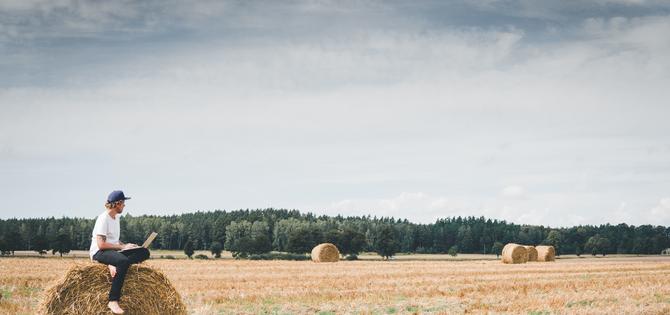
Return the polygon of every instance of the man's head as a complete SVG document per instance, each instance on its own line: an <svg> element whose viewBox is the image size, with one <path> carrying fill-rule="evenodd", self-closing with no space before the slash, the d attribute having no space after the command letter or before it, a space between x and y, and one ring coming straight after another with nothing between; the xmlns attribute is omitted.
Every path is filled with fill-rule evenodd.
<svg viewBox="0 0 670 315"><path fill-rule="evenodd" d="M111 210L113 210L118 214L122 213L125 206L125 200L130 199L132 199L130 197L126 197L123 192L119 190L115 190L109 194L105 207Z"/></svg>

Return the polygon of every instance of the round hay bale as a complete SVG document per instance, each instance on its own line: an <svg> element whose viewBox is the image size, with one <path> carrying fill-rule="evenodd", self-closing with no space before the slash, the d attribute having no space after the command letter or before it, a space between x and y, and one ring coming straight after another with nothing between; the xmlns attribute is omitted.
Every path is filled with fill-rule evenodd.
<svg viewBox="0 0 670 315"><path fill-rule="evenodd" d="M502 252L502 263L513 264L526 263L528 260L528 253L525 247L518 244L510 243L505 245Z"/></svg>
<svg viewBox="0 0 670 315"><path fill-rule="evenodd" d="M553 246L537 246L536 248L538 256L538 261L542 261L546 262L551 261L555 261L555 250Z"/></svg>
<svg viewBox="0 0 670 315"><path fill-rule="evenodd" d="M72 266L63 278L59 279L53 286L46 290L44 299L40 305L39 314L111 314L107 306L109 291L111 287L111 278L108 267L103 264L92 263ZM186 309L178 293L163 273L147 266L134 264L130 266L125 279L119 304L126 314L187 314Z"/></svg>
<svg viewBox="0 0 670 315"><path fill-rule="evenodd" d="M335 245L330 243L322 243L313 248L311 254L311 258L313 262L338 262L340 255L339 251Z"/></svg>
<svg viewBox="0 0 670 315"><path fill-rule="evenodd" d="M537 261L538 257L538 253L535 247L533 246L524 246L526 249L528 253L528 261Z"/></svg>

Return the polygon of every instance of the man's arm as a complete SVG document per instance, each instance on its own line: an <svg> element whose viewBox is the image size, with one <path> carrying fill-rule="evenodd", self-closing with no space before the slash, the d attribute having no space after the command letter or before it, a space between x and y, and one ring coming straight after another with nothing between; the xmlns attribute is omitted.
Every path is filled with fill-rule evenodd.
<svg viewBox="0 0 670 315"><path fill-rule="evenodd" d="M118 244L114 244L106 242L106 236L102 235L97 235L96 239L98 247L101 250L109 250L107 249L119 250L123 249L128 248L132 245L134 246L134 244L126 244L122 243Z"/></svg>

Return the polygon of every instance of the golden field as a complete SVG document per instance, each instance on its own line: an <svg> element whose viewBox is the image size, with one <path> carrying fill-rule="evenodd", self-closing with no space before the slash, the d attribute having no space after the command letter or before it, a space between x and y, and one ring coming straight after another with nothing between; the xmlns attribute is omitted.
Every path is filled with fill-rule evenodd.
<svg viewBox="0 0 670 315"><path fill-rule="evenodd" d="M343 261L336 263L321 263L286 261L186 260L151 259L147 264L164 272L182 296L191 314L435 314L488 313L553 314L670 314L670 257L624 257L560 259L552 263L530 263L518 265L505 265L495 260L419 260L399 259L395 261ZM0 314L32 314L49 283L60 277L74 264L90 263L86 258L64 258L10 257L0 259Z"/></svg>

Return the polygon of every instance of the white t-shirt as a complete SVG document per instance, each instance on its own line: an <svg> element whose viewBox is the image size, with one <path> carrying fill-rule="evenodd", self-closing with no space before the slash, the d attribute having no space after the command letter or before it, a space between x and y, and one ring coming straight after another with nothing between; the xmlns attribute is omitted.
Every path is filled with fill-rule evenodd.
<svg viewBox="0 0 670 315"><path fill-rule="evenodd" d="M116 219L112 218L107 211L105 211L97 217L95 225L92 232L92 242L90 247L89 254L92 260L94 255L99 249L97 245L97 235L102 235L106 236L106 243L118 244L120 235L120 225L119 221L120 217L117 213Z"/></svg>

